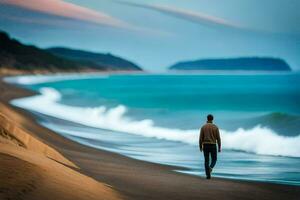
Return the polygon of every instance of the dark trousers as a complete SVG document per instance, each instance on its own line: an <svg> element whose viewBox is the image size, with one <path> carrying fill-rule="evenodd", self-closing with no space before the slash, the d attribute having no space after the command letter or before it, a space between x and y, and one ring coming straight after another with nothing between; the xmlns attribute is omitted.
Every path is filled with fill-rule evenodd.
<svg viewBox="0 0 300 200"><path fill-rule="evenodd" d="M213 168L215 166L217 159L217 149L216 144L203 144L203 149L205 161L205 168L206 176L209 177L210 177L210 168ZM211 164L210 161L210 155L211 157Z"/></svg>

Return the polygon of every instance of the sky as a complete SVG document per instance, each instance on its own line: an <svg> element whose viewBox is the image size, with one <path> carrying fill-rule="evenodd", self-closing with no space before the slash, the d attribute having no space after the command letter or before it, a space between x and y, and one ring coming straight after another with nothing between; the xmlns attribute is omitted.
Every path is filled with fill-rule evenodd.
<svg viewBox="0 0 300 200"><path fill-rule="evenodd" d="M294 0L63 0L0 0L0 30L6 31L13 37L27 44L32 44L42 48L61 46L103 53L112 53L134 62L148 71L163 71L172 64L180 61L210 58L225 58L249 56L257 56L278 57L283 59L295 70L300 70L300 0Z"/></svg>

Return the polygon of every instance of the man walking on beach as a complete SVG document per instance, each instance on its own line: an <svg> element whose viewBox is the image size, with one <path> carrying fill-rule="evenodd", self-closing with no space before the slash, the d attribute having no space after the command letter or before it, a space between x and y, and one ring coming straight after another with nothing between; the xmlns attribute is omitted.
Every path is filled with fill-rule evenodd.
<svg viewBox="0 0 300 200"><path fill-rule="evenodd" d="M211 173L216 163L217 159L217 149L216 144L218 144L218 152L221 152L221 142L220 135L218 127L214 124L213 123L213 119L214 119L213 115L209 114L207 117L207 122L206 124L202 126L200 133L199 142L200 151L202 152L203 151L204 152L205 164L205 170L207 179L211 179ZM210 159L208 158L211 156L212 161L209 164Z"/></svg>

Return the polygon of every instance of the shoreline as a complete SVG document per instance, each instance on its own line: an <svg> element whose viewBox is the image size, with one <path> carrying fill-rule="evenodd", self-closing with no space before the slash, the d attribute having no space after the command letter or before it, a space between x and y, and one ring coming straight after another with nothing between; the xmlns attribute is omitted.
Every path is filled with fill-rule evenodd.
<svg viewBox="0 0 300 200"><path fill-rule="evenodd" d="M300 189L298 186L283 185L269 183L250 181L231 180L219 178L215 178L209 181L203 178L177 172L173 171L181 169L179 168L151 163L130 158L114 153L109 152L88 147L67 139L64 137L38 124L35 117L30 113L22 109L11 106L9 102L11 99L34 95L34 92L6 83L1 79L1 85L0 112L9 118L11 118L24 129L29 131L32 135L62 154L66 158L80 168L79 172L96 180L111 185L127 199L197 199L201 198L213 199L217 198L228 199L281 199L285 198L296 199L300 196ZM249 196L249 192L253 192L253 196Z"/></svg>
<svg viewBox="0 0 300 200"><path fill-rule="evenodd" d="M0 178L0 189L1 187L0 199L64 199L68 200L77 199L97 199L102 198L116 200L125 198L111 186L96 180L80 172L80 168L72 161L65 157L57 148L53 148L49 141L42 139L43 129L39 127L35 127L35 123L31 124L31 120L35 121L33 116L22 109L14 108L9 103L9 99L35 95L35 92L13 86L3 82L1 77L0 84L0 89L1 93L0 102ZM84 182L85 187L82 187L81 182Z"/></svg>

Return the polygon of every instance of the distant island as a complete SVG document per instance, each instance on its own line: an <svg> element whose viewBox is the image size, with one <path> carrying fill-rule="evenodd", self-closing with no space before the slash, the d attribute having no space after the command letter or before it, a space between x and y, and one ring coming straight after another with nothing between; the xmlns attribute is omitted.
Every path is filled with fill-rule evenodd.
<svg viewBox="0 0 300 200"><path fill-rule="evenodd" d="M283 60L278 58L260 57L242 57L240 58L215 59L203 59L192 61L186 61L177 63L169 67L170 70L230 70L253 71L291 71L290 66Z"/></svg>
<svg viewBox="0 0 300 200"><path fill-rule="evenodd" d="M103 54L77 50L74 50L66 48L57 48L43 49L30 45L26 45L14 39L10 38L7 33L0 31L0 74L11 74L34 73L74 72L104 71L140 71L143 69L131 62L116 56L109 54Z"/></svg>

